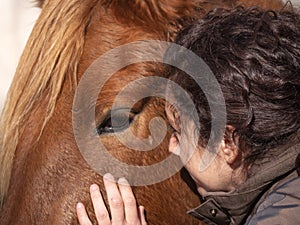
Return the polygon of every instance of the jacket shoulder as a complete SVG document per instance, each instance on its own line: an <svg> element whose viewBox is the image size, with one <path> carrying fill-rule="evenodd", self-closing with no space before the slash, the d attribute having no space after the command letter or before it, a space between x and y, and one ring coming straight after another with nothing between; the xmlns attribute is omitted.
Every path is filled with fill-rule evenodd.
<svg viewBox="0 0 300 225"><path fill-rule="evenodd" d="M297 172L293 172L288 176L274 184L261 198L255 207L253 212L248 219L244 225L268 225L272 224L283 225L299 225L300 223L300 176L298 176Z"/></svg>

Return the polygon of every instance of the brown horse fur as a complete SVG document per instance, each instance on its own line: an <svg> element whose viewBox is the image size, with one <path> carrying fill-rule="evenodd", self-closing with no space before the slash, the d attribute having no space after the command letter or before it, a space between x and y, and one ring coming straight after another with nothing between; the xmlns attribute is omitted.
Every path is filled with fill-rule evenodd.
<svg viewBox="0 0 300 225"><path fill-rule="evenodd" d="M72 104L76 87L83 73L94 60L108 50L120 45L137 40L172 40L177 31L185 24L203 15L203 9L207 10L220 6L234 7L239 2L232 0L214 1L144 0L70 0L66 1L52 0L41 1L38 3L43 9L29 39L20 61L1 117L0 156L0 203L2 207L0 214L0 225L37 224L78 224L75 212L75 203L81 201L87 204L91 219L95 221L88 192L89 185L96 182L103 188L100 176L90 168L81 155L75 141L72 128ZM198 222L186 215L186 210L200 203L178 173L167 180L156 184L134 189L138 202L146 207L149 224L198 224ZM144 63L136 65L132 65L114 75L107 83L100 94L106 99L97 102L96 117L105 118L117 93L131 81L141 77L154 75L160 69L158 65L151 63ZM125 162L140 165L147 165L163 160L167 155L167 137L156 149L145 154L134 152L123 146L113 134L99 137L115 157ZM149 136L148 124L151 118L159 116L164 117L164 103L159 99L151 98L136 105L137 114L130 127L139 138ZM278 1L251 1L252 6L259 4L265 7L279 8L283 5ZM186 174L181 175L186 178Z"/></svg>

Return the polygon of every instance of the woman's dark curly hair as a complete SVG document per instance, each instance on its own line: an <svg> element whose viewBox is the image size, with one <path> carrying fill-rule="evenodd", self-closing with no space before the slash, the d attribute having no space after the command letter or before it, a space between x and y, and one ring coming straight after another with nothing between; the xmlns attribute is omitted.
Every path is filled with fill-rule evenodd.
<svg viewBox="0 0 300 225"><path fill-rule="evenodd" d="M221 88L225 100L227 117L227 124L235 128L233 135L234 140L238 137L240 150L245 152L247 148L245 163L251 164L258 158L276 146L286 143L292 134L296 133L300 126L300 19L298 14L294 12L283 12L267 11L257 8L244 8L240 7L233 9L216 9L210 12L203 18L197 21L179 33L175 42L191 50L204 60L214 74ZM211 117L208 104L204 94L194 80L182 71L174 67L170 67L168 73L171 80L179 84L190 93L198 111L200 123L200 143L206 145L210 134ZM172 57L175 63L184 63L181 58L179 62L175 53Z"/></svg>

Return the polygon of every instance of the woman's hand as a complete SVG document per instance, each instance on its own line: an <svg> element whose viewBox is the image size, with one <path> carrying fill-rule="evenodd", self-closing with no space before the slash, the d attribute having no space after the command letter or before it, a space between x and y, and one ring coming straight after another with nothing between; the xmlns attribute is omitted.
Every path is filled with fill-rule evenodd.
<svg viewBox="0 0 300 225"><path fill-rule="evenodd" d="M134 195L130 186L125 178L120 178L117 185L112 175L107 173L103 178L104 184L107 194L110 209L111 213L111 219L106 207L99 189L98 185L94 184L90 186L90 193L98 224L101 225L147 225L144 212L144 207L140 206L138 208ZM80 225L92 225L85 208L82 203L78 203L76 209L78 218Z"/></svg>

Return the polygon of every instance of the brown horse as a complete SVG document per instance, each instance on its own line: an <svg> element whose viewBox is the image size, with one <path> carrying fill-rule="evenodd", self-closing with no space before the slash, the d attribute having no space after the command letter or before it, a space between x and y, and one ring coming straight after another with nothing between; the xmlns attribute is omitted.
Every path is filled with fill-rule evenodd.
<svg viewBox="0 0 300 225"><path fill-rule="evenodd" d="M0 225L43 224L78 224L75 212L76 202L81 201L88 206L89 213L93 221L95 220L88 192L89 185L96 182L103 188L100 175L93 170L81 155L75 140L72 124L72 109L74 96L78 82L86 70L94 60L109 50L133 41L154 39L171 41L176 33L182 26L203 15L204 11L219 6L235 6L239 2L232 0L216 1L186 0L134 0L130 1L120 0L47 0L38 2L42 10L23 53L7 98L1 119L0 154ZM95 110L99 139L114 157L128 164L143 166L163 161L169 154L167 150L168 134L160 145L151 151L145 152L137 152L126 147L118 139L110 121L110 111L115 97L123 87L133 80L159 74L161 67L156 63L144 63L129 65L112 76L102 89ZM197 221L186 215L186 210L199 204L199 198L190 189L187 174L183 172L180 172L164 181L134 189L139 204L145 205L149 224L198 224ZM123 129L129 129L139 138L146 138L151 135L148 126L153 117L164 117L164 102L160 98L150 97L135 103L129 126ZM263 6L278 8L282 7L279 1L260 1ZM134 92L142 92L150 87L142 86ZM157 176L164 172L157 170ZM258 0L251 5L257 5Z"/></svg>

